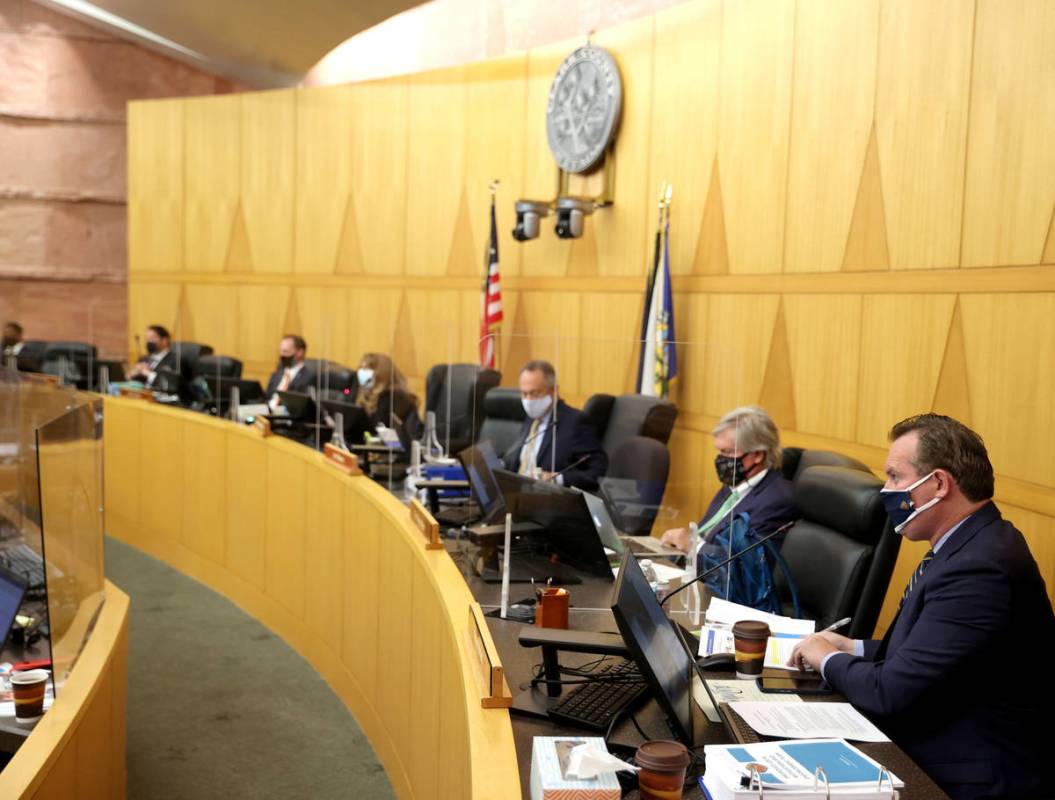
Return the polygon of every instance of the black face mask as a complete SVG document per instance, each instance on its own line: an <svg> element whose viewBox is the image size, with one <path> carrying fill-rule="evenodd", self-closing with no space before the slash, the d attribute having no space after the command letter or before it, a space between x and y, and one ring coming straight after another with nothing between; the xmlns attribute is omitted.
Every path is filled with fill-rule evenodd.
<svg viewBox="0 0 1055 800"><path fill-rule="evenodd" d="M291 368L294 364L294 356L280 356L279 363L280 367L286 369Z"/></svg>
<svg viewBox="0 0 1055 800"><path fill-rule="evenodd" d="M742 460L747 454L740 457L734 457L724 456L719 454L715 459L716 472L721 483L731 487L738 485L747 479L746 473L750 470L745 467Z"/></svg>
<svg viewBox="0 0 1055 800"><path fill-rule="evenodd" d="M157 353L159 350L159 345L155 342L147 341L146 346L147 352L152 355Z"/></svg>
<svg viewBox="0 0 1055 800"><path fill-rule="evenodd" d="M14 346L18 343L18 339L13 337L3 337L0 341L0 346L5 348Z"/></svg>

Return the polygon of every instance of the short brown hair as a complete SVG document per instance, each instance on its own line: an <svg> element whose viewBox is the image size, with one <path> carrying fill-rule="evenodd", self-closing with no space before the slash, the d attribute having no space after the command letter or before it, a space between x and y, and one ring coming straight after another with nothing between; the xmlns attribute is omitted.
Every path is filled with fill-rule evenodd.
<svg viewBox="0 0 1055 800"><path fill-rule="evenodd" d="M307 347L306 341L300 336L296 334L286 334L281 338L284 340L290 340L293 344L295 350L301 350L306 351Z"/></svg>
<svg viewBox="0 0 1055 800"><path fill-rule="evenodd" d="M928 413L910 417L895 424L890 431L889 438L892 442L913 431L918 434L919 439L913 464L921 475L937 469L943 469L952 475L961 491L968 500L975 502L990 499L994 492L994 472L982 438L975 432L957 420L943 415Z"/></svg>

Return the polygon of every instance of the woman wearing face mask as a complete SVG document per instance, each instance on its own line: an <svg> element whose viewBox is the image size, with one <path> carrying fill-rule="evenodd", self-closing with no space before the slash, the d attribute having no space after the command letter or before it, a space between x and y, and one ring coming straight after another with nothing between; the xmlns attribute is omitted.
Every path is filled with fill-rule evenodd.
<svg viewBox="0 0 1055 800"><path fill-rule="evenodd" d="M781 452L778 429L766 412L757 406L745 406L733 410L724 415L712 432L716 451L715 468L722 486L699 521L697 530L699 541L690 544L688 528L669 529L662 535L662 541L683 551L711 540L729 524L731 511L749 514L751 528L759 537L764 536L801 516L793 499L791 483L780 472ZM773 541L779 545L783 537L778 535Z"/></svg>
<svg viewBox="0 0 1055 800"><path fill-rule="evenodd" d="M416 396L409 391L405 377L389 356L379 353L366 353L361 358L356 372L359 388L355 402L369 414L372 429L379 423L395 430L399 435L404 447L404 452L409 458L410 442L421 436L423 426L417 409L418 401Z"/></svg>

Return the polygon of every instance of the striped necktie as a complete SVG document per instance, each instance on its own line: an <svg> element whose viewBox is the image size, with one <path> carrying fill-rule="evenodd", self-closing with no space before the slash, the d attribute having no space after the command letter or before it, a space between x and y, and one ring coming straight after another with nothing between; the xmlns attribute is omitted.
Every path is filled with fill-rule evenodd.
<svg viewBox="0 0 1055 800"><path fill-rule="evenodd" d="M730 494L719 509L707 520L698 528L697 533L701 538L708 533L721 522L732 508L736 505L740 498L739 494L735 489L731 489Z"/></svg>
<svg viewBox="0 0 1055 800"><path fill-rule="evenodd" d="M537 418L532 421L527 437L525 437L525 443L522 447L520 462L518 470L519 474L528 474L529 467L533 466L533 457L536 445L535 439L541 423L541 418Z"/></svg>
<svg viewBox="0 0 1055 800"><path fill-rule="evenodd" d="M899 605L899 611L910 593L921 577L927 564L933 559L935 555L933 549L928 551L910 577L910 579L905 589Z"/></svg>

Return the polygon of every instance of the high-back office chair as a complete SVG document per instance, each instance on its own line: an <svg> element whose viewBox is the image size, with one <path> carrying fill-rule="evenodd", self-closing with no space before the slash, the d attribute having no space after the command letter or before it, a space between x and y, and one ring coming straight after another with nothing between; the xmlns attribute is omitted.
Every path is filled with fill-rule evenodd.
<svg viewBox="0 0 1055 800"><path fill-rule="evenodd" d="M472 364L436 364L429 370L426 380L426 412L435 412L437 438L449 453L456 453L473 443L477 439L484 420L484 399L489 390L497 386L501 379L501 374L497 371Z"/></svg>
<svg viewBox="0 0 1055 800"><path fill-rule="evenodd" d="M849 629L840 632L853 638L869 638L873 632L897 557L901 539L893 534L879 495L882 484L872 473L850 467L821 465L807 468L795 479L794 495L803 518L787 534L781 550L797 589L804 618L816 619L818 630L846 616L852 619ZM782 597L787 597L787 586L779 570L774 579Z"/></svg>
<svg viewBox="0 0 1055 800"><path fill-rule="evenodd" d="M484 420L478 435L478 441L489 441L498 455L502 455L518 441L523 422L526 418L518 388L496 387L489 390L484 397L483 406Z"/></svg>
<svg viewBox="0 0 1055 800"><path fill-rule="evenodd" d="M344 397L347 402L354 402L358 389L358 380L355 371L336 363L330 362L320 370L314 373L316 377L316 384L322 392Z"/></svg>
<svg viewBox="0 0 1055 800"><path fill-rule="evenodd" d="M219 355L203 355L198 359L193 373L197 376L215 376L240 378L242 373L242 362L234 357Z"/></svg>
<svg viewBox="0 0 1055 800"><path fill-rule="evenodd" d="M615 515L617 527L625 533L633 535L646 535L650 533L662 501L669 473L670 459L666 445L654 439L641 436L631 436L619 445L611 457L606 476L601 479L601 491L608 505Z"/></svg>
<svg viewBox="0 0 1055 800"><path fill-rule="evenodd" d="M213 354L213 346L189 341L175 341L170 343L170 350L176 358L180 373L185 380L189 380L195 374L194 369L200 357Z"/></svg>
<svg viewBox="0 0 1055 800"><path fill-rule="evenodd" d="M17 357L17 366L19 370L36 372L41 371L45 351L50 343L42 340L25 340Z"/></svg>
<svg viewBox="0 0 1055 800"><path fill-rule="evenodd" d="M814 466L841 466L865 472L872 472L866 465L855 459L833 451L809 449L794 447L783 447L782 453L781 471L786 479L794 483L797 477L807 469Z"/></svg>
<svg viewBox="0 0 1055 800"><path fill-rule="evenodd" d="M98 358L96 346L89 343L66 341L48 343L43 353L41 371L45 373L58 376L65 382L76 386L81 389L90 389L93 382L94 365Z"/></svg>
<svg viewBox="0 0 1055 800"><path fill-rule="evenodd" d="M584 413L593 421L604 450L611 461L618 447L631 437L640 436L653 439L663 444L668 443L677 415L677 407L665 399L638 394L627 394L616 397L605 394L596 394L588 398L583 408Z"/></svg>

